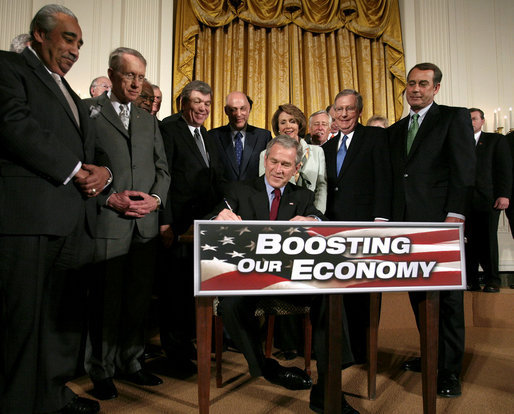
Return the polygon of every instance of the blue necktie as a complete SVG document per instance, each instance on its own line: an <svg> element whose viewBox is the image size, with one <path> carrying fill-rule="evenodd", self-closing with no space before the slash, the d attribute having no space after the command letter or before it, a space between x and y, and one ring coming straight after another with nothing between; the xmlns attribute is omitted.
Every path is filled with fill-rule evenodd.
<svg viewBox="0 0 514 414"><path fill-rule="evenodd" d="M345 157L347 152L346 143L348 137L345 134L344 136L337 154L337 175L339 176Z"/></svg>
<svg viewBox="0 0 514 414"><path fill-rule="evenodd" d="M243 149L242 140L242 136L241 132L237 132L235 136L235 152L236 160L239 167L241 162Z"/></svg>

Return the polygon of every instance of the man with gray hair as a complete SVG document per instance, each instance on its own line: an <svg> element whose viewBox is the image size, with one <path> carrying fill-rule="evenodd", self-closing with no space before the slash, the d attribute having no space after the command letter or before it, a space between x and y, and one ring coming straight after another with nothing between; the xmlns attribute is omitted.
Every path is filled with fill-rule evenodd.
<svg viewBox="0 0 514 414"><path fill-rule="evenodd" d="M24 33L16 36L12 39L9 50L12 52L20 53L29 45L31 41L31 37L30 34Z"/></svg>
<svg viewBox="0 0 514 414"><path fill-rule="evenodd" d="M217 220L239 221L244 220L270 220L315 221L324 219L323 214L314 207L314 193L307 189L288 182L299 169L303 151L298 141L286 135L279 135L267 144L264 159L264 174L256 179L233 183L225 192L225 201L219 204L207 217L213 217ZM234 296L222 298L218 309L223 318L224 326L237 347L244 355L248 363L251 375L255 377L262 376L270 382L292 390L310 389L312 383L311 378L299 368L282 366L274 359L266 358L263 352L258 319L255 315L255 309L260 298L256 296ZM298 304L309 305L314 301L319 301L319 297L315 299L309 296L299 295L282 299ZM315 342L315 346L321 345L316 354L327 353L323 343Z"/></svg>
<svg viewBox="0 0 514 414"><path fill-rule="evenodd" d="M75 375L84 323L85 295L86 291L80 268L91 260L94 246L91 238L95 229L95 197L107 185L110 174L106 168L94 166L95 144L85 107L63 77L78 59L83 40L77 17L68 9L59 5L46 5L37 12L30 25L32 43L21 54L0 51L0 195L0 293L0 412L8 414L58 412L63 413L96 413L99 409L98 402L79 397L64 384Z"/></svg>
<svg viewBox="0 0 514 414"><path fill-rule="evenodd" d="M92 97L96 97L101 95L106 91L110 91L112 87L112 84L109 78L104 76L99 76L101 77L97 77L92 81L89 89L91 98Z"/></svg>
<svg viewBox="0 0 514 414"><path fill-rule="evenodd" d="M193 246L176 244L178 236L186 232L196 219L200 219L211 210L222 197L220 186L223 182L223 165L219 159L214 141L207 138L207 131L203 125L210 113L212 97L212 90L207 83L196 80L186 85L181 94L181 113L165 118L160 125L170 169L171 182L167 203L160 216L160 231L163 244L163 267L161 277L162 285L159 290L161 342L174 370L180 375L189 376L195 372L197 366L190 361L197 355L193 344L195 320L193 290Z"/></svg>
<svg viewBox="0 0 514 414"><path fill-rule="evenodd" d="M329 113L325 110L321 110L312 114L309 118L309 125L310 143L314 145L323 145L328 139L330 135L333 120Z"/></svg>
<svg viewBox="0 0 514 414"><path fill-rule="evenodd" d="M110 54L108 74L112 82L111 92L86 101L95 130L97 143L108 155L113 176L112 185L99 196L97 228L95 240L95 263L91 272L89 337L86 352L85 367L94 384L93 396L103 400L116 398L118 394L113 381L114 376L139 385L154 386L162 383L161 379L144 370L139 360L144 350L144 323L150 300L153 283L159 211L166 201L170 179L166 157L157 119L148 112L133 103L140 96L146 72L146 61L139 51L128 48L117 48Z"/></svg>

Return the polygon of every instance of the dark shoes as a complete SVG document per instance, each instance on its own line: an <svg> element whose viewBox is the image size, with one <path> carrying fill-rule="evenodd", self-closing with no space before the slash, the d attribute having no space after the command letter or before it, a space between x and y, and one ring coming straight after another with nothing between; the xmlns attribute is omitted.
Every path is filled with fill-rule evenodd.
<svg viewBox="0 0 514 414"><path fill-rule="evenodd" d="M120 379L139 385L148 386L154 386L162 384L162 379L142 369L132 374L127 374L120 376Z"/></svg>
<svg viewBox="0 0 514 414"><path fill-rule="evenodd" d="M312 385L312 379L304 371L296 367L283 367L275 359L266 359L265 361L264 378L274 384L279 385L291 390L301 390L310 389Z"/></svg>
<svg viewBox="0 0 514 414"><path fill-rule="evenodd" d="M98 402L93 400L80 397L77 396L69 402L65 407L60 410L60 413L65 414L92 414L96 413L100 410L100 406Z"/></svg>
<svg viewBox="0 0 514 414"><path fill-rule="evenodd" d="M461 388L460 381L456 375L452 373L445 373L440 371L438 374L437 383L437 394L442 397L451 398L457 397L461 395ZM402 369L410 371L421 372L421 357L416 357L405 361L402 365Z"/></svg>
<svg viewBox="0 0 514 414"><path fill-rule="evenodd" d="M420 372L421 372L421 358L419 357L415 357L405 361L402 365L402 369L407 371Z"/></svg>
<svg viewBox="0 0 514 414"><path fill-rule="evenodd" d="M118 392L111 378L107 378L97 381L93 380L94 387L91 393L94 397L100 400L109 400L118 397Z"/></svg>
<svg viewBox="0 0 514 414"><path fill-rule="evenodd" d="M490 293L498 293L500 290L498 286L494 284L486 284L483 290L483 292Z"/></svg>
<svg viewBox="0 0 514 414"><path fill-rule="evenodd" d="M457 397L461 395L461 386L460 381L455 374L439 374L437 382L437 394L442 397L449 398L453 398Z"/></svg>
<svg viewBox="0 0 514 414"><path fill-rule="evenodd" d="M324 414L324 388L322 384L317 384L312 387L310 395L310 401L309 405L310 409L317 413ZM341 392L341 414L359 414L359 412L349 405L344 396Z"/></svg>

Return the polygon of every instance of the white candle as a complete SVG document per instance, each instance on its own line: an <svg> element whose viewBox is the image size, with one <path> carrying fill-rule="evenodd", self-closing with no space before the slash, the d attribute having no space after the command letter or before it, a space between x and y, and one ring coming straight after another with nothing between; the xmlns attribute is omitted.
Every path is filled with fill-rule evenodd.
<svg viewBox="0 0 514 414"><path fill-rule="evenodd" d="M505 114L504 119L504 133L506 134L508 132L507 125L507 117Z"/></svg>
<svg viewBox="0 0 514 414"><path fill-rule="evenodd" d="M494 131L492 132L496 132L497 128L497 112L495 108L494 113Z"/></svg>
<svg viewBox="0 0 514 414"><path fill-rule="evenodd" d="M512 115L512 107L509 107L509 126L511 130L513 128Z"/></svg>

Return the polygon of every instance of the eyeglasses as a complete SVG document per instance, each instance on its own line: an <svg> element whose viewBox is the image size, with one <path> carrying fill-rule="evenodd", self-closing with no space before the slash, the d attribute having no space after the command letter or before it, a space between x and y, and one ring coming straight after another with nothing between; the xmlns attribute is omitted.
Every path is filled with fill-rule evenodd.
<svg viewBox="0 0 514 414"><path fill-rule="evenodd" d="M144 101L154 102L155 98L156 97L144 94L140 94L140 98Z"/></svg>
<svg viewBox="0 0 514 414"><path fill-rule="evenodd" d="M144 82L145 78L145 76L143 75L137 75L131 72L129 73L125 73L117 71L122 75L123 78L132 82L132 81L137 80L137 82L142 83Z"/></svg>
<svg viewBox="0 0 514 414"><path fill-rule="evenodd" d="M354 106L348 106L346 107L336 107L335 110L336 113L341 113L344 111L348 112L346 113L351 113L356 112L356 109L358 109Z"/></svg>

